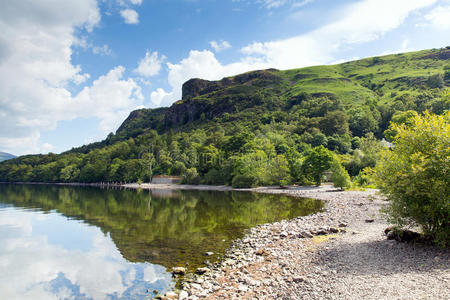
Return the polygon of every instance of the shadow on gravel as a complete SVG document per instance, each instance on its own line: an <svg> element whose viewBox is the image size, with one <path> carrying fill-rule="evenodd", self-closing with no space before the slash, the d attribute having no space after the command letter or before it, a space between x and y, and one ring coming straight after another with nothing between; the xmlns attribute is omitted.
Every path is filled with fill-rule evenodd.
<svg viewBox="0 0 450 300"><path fill-rule="evenodd" d="M321 262L336 270L338 274L341 273L349 273L355 275L368 275L372 274L383 275L412 272L417 273L427 272L434 269L440 269L444 270L450 268L450 249L443 249L436 246L420 244L414 244L400 243L396 241L386 240L349 244L345 244L341 242L333 245L329 245L329 249L323 249L319 251L319 258Z"/></svg>

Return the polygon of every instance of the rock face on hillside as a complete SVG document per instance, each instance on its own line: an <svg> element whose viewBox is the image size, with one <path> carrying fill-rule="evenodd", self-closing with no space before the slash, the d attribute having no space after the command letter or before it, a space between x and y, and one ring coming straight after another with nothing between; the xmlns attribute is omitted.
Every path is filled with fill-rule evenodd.
<svg viewBox="0 0 450 300"><path fill-rule="evenodd" d="M225 113L232 113L236 111L236 107L229 98L238 94L244 94L241 89L232 89L240 86L249 87L268 87L281 81L282 80L277 69L268 69L250 72L231 77L224 78L218 81L211 81L195 78L184 83L182 87L182 99L171 106L167 112L164 119L165 126L168 127L175 125L182 125L196 120L202 118L210 119ZM214 92L220 93L222 97L220 103L213 103L200 98L201 96L210 94ZM244 95L242 100L247 101Z"/></svg>
<svg viewBox="0 0 450 300"><path fill-rule="evenodd" d="M197 78L194 78L189 80L183 84L182 89L182 99L194 98L195 97L212 92L221 88L221 87L218 82L214 82Z"/></svg>
<svg viewBox="0 0 450 300"><path fill-rule="evenodd" d="M429 53L426 55L419 58L421 59L433 59L446 60L450 60L450 46L443 49L430 50L434 52L431 53Z"/></svg>
<svg viewBox="0 0 450 300"><path fill-rule="evenodd" d="M278 74L279 70L275 69L268 69L266 70L261 70L249 72L232 77L223 78L222 80L218 81L211 81L195 78L189 80L183 84L182 89L182 99L184 100L211 93L212 92L235 85L239 84L252 85L256 85L260 86L266 84L270 84L270 82L275 82L279 80Z"/></svg>

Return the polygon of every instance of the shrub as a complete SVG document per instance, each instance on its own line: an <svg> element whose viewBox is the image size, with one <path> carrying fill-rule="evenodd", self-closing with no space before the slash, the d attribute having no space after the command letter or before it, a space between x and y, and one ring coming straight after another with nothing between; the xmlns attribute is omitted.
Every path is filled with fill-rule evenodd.
<svg viewBox="0 0 450 300"><path fill-rule="evenodd" d="M232 186L236 188L247 188L254 187L257 185L258 179L252 174L238 174L234 176L232 182Z"/></svg>
<svg viewBox="0 0 450 300"><path fill-rule="evenodd" d="M444 76L441 74L437 74L430 76L427 80L427 85L431 88L439 88L439 89L443 88L445 84L444 81Z"/></svg>
<svg viewBox="0 0 450 300"><path fill-rule="evenodd" d="M375 178L378 186L383 193L387 195L390 205L386 210L390 221L401 226L420 226L425 234L431 237L437 242L444 245L450 244L450 134L450 112L443 116L432 115L427 112L422 116L414 116L409 126L402 124L390 124L397 133L394 139L394 150L384 150L380 160L375 169Z"/></svg>
<svg viewBox="0 0 450 300"><path fill-rule="evenodd" d="M200 178L196 168L192 167L194 168L191 168L187 169L185 173L183 182L185 183L192 184L197 184L200 182Z"/></svg>
<svg viewBox="0 0 450 300"><path fill-rule="evenodd" d="M347 172L340 163L336 160L332 163L331 170L332 174L331 175L331 181L333 182L334 186L335 187L339 188L342 190L351 186L351 182L349 174Z"/></svg>

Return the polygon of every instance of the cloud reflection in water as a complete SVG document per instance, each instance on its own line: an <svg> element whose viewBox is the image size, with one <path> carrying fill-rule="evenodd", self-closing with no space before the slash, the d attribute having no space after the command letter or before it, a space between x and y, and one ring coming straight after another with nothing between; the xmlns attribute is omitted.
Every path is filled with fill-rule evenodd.
<svg viewBox="0 0 450 300"><path fill-rule="evenodd" d="M5 207L0 209L0 287L2 299L132 299L150 295L147 290L166 290L173 284L170 273L166 272L164 267L148 263L131 263L124 259L109 236L102 233L99 228L91 226L75 220L70 220L58 213L43 213L37 211Z"/></svg>

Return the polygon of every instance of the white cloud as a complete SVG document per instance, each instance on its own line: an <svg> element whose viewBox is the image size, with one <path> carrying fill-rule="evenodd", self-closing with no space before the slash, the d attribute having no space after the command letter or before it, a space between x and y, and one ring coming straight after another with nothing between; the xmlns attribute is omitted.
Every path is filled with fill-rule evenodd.
<svg viewBox="0 0 450 300"><path fill-rule="evenodd" d="M214 52L219 52L223 50L225 50L231 48L231 46L229 42L223 40L218 42L214 40L209 43L211 47L216 51Z"/></svg>
<svg viewBox="0 0 450 300"><path fill-rule="evenodd" d="M441 6L438 6L432 10L427 14L424 17L426 23L420 25L425 26L431 26L439 30L446 30L450 29L450 6L445 7Z"/></svg>
<svg viewBox="0 0 450 300"><path fill-rule="evenodd" d="M211 80L217 80L222 78L240 73L253 69L268 68L267 64L258 62L258 59L246 58L238 62L225 65L222 64L218 61L213 52L206 50L200 51L192 50L187 58L184 59L177 64L168 63L167 65L169 70L168 81L172 89L169 93L160 88L151 94L151 100L154 104L158 103L162 106L168 106L177 100L181 99L181 87L184 82L192 78L201 78Z"/></svg>
<svg viewBox="0 0 450 300"><path fill-rule="evenodd" d="M241 60L230 64L221 64L211 51L190 51L189 56L176 64L168 63L169 72L168 79L172 91L157 90L151 100L155 103L159 102L163 106L167 106L181 98L181 86L188 79L198 77L210 80L214 80L246 71L273 67L274 68L285 69L329 63L336 61L336 53L350 48L357 44L373 41L379 39L385 34L401 25L411 12L432 5L437 0L365 0L342 7L339 18L311 32L286 39L264 42L255 42L241 49L244 56ZM267 7L275 7L287 3L287 1L278 1L266 0ZM305 1L295 1L300 3Z"/></svg>
<svg viewBox="0 0 450 300"><path fill-rule="evenodd" d="M108 56L112 54L112 52L111 48L107 45L106 44L102 46L93 46L92 48L92 52L95 54L101 55L104 56L104 55Z"/></svg>
<svg viewBox="0 0 450 300"><path fill-rule="evenodd" d="M128 6L128 4L137 5L141 5L143 1L141 0L118 0L119 5L124 6Z"/></svg>
<svg viewBox="0 0 450 300"><path fill-rule="evenodd" d="M150 97L152 104L153 107L157 107L162 106L163 103L168 101L163 101L166 99L171 99L172 97L171 93L170 93L165 92L165 90L161 88L159 88L155 91L151 92Z"/></svg>
<svg viewBox="0 0 450 300"><path fill-rule="evenodd" d="M40 140L40 132L55 129L58 121L74 119L80 117L95 117L100 119L101 129L105 132L113 131L119 123L131 110L141 105L143 100L139 86L132 79L123 79L124 67L118 67L94 81L91 87L86 87L75 97L69 90L70 83L80 84L90 77L88 73L83 73L81 67L71 64L72 48L76 43L81 46L85 43L74 35L75 29L80 28L92 30L100 20L99 10L95 0L71 0L63 1L55 0L39 1L8 1L3 4L0 13L0 72L0 145L3 151L16 154L34 153L48 151L48 146Z"/></svg>
<svg viewBox="0 0 450 300"><path fill-rule="evenodd" d="M132 79L122 80L125 67L119 66L109 71L106 75L101 76L93 82L92 86L84 88L72 101L71 111L75 112L78 117L96 117L100 119L100 128L104 133L108 133L119 126L120 124L130 111L142 105L143 97L140 86Z"/></svg>
<svg viewBox="0 0 450 300"><path fill-rule="evenodd" d="M314 1L315 0L259 0L256 2L264 4L262 5L268 9L271 9L278 8L285 5L290 4L294 7L301 7L306 5ZM238 1L233 1L236 2L240 2Z"/></svg>
<svg viewBox="0 0 450 300"><path fill-rule="evenodd" d="M142 272L146 281L150 284L160 280L164 287L171 285L171 274L167 272L163 266L147 263L131 263L124 259L109 235L105 235L99 228L76 221L68 220L63 216L54 213L46 215L34 212L11 210L0 213L0 260L2 267L2 274L8 274L8 280L0 280L0 287L3 299L76 299L83 296L89 299L109 299L115 297L126 297L125 291L142 289L142 280L137 276L138 272ZM60 231L65 230L73 234L60 239L54 235L45 235L37 228L49 228L56 225L60 227ZM55 289L55 280L59 282Z"/></svg>
<svg viewBox="0 0 450 300"><path fill-rule="evenodd" d="M145 57L141 59L138 66L138 67L133 71L140 75L145 77L149 77L157 75L160 71L162 62L167 58L164 56L159 56L157 51L151 53L148 51L146 51Z"/></svg>
<svg viewBox="0 0 450 300"><path fill-rule="evenodd" d="M356 44L364 43L378 39L388 32L398 27L407 17L412 11L426 7L436 2L435 0L398 0L393 2L389 0L366 0L349 5L342 10L341 18L309 33L282 40L266 42L263 43L259 42L253 43L242 49L243 53L250 56L259 58L271 65L275 67L284 69L326 63L332 61L335 53L341 50L351 47Z"/></svg>
<svg viewBox="0 0 450 300"><path fill-rule="evenodd" d="M42 148L42 153L48 153L54 149L54 146L53 145L48 143L44 143L43 145L42 143L41 150Z"/></svg>
<svg viewBox="0 0 450 300"><path fill-rule="evenodd" d="M126 24L138 24L139 22L139 16L137 12L135 10L131 9L123 9L125 10L121 10L120 13Z"/></svg>

